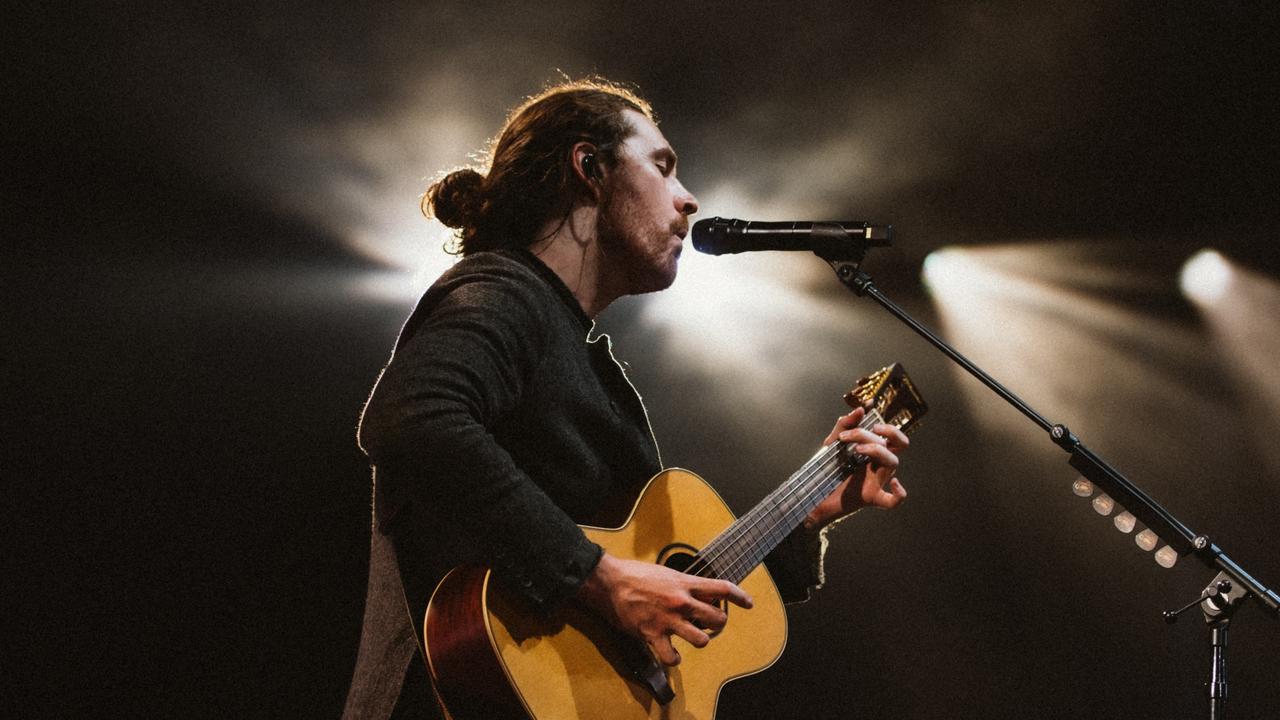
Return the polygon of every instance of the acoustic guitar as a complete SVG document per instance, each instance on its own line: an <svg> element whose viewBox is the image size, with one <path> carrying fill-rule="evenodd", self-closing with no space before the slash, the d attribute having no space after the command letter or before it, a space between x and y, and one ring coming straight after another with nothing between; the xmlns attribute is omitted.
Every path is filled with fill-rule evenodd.
<svg viewBox="0 0 1280 720"><path fill-rule="evenodd" d="M660 664L644 644L621 633L585 607L568 602L552 617L539 615L491 581L487 568L471 566L456 567L436 586L426 612L424 638L431 678L448 716L457 720L496 720L505 718L630 720L683 718L711 720L722 688L729 681L765 670L779 658L787 641L787 621L781 598L762 561L847 475L866 461L848 444L837 442L823 448L760 503L737 520L716 492L698 476L684 469L667 469L650 480L623 526L615 528L582 527L587 537L616 557L660 563L687 573L729 580L740 585L755 601L751 610L721 604L729 620L705 648L694 650L680 638L672 637L683 662L669 669ZM851 407L869 407L860 425L865 428L885 421L910 434L928 408L901 365L896 363L860 380L844 398Z"/></svg>

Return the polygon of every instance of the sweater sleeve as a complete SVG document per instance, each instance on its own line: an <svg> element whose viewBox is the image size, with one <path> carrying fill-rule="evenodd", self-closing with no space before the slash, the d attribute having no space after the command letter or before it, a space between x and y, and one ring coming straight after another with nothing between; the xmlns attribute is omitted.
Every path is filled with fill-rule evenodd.
<svg viewBox="0 0 1280 720"><path fill-rule="evenodd" d="M826 548L826 528L816 531L808 531L801 525L789 535L763 560L776 584L784 602L789 604L808 601L811 589L820 589L824 581L823 560Z"/></svg>
<svg viewBox="0 0 1280 720"><path fill-rule="evenodd" d="M460 537L503 583L546 611L572 594L597 565L601 552L561 508L518 466L490 432L496 422L514 409L546 345L546 302L527 284L496 276L476 273L450 285L411 319L392 358L375 387L361 418L360 444L375 466L394 468L394 475L408 486L399 490L412 502L425 503L434 516L446 519Z"/></svg>

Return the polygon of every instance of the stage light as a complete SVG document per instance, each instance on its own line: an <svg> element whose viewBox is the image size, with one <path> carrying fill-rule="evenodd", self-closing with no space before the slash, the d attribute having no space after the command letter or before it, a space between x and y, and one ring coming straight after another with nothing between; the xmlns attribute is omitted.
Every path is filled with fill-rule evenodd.
<svg viewBox="0 0 1280 720"><path fill-rule="evenodd" d="M932 289L942 284L950 284L952 280L958 273L958 269L962 265L960 251L953 248L943 248L927 254L922 264L922 276L926 286Z"/></svg>
<svg viewBox="0 0 1280 720"><path fill-rule="evenodd" d="M1082 477L1080 477L1073 482L1072 489L1074 494L1081 497L1088 497L1092 495L1094 491L1094 486L1090 481Z"/></svg>
<svg viewBox="0 0 1280 720"><path fill-rule="evenodd" d="M1211 249L1204 249L1192 256L1184 265L1180 274L1180 286L1183 293L1189 298L1202 304L1211 305L1217 303L1230 288L1235 276L1231 266L1221 254Z"/></svg>
<svg viewBox="0 0 1280 720"><path fill-rule="evenodd" d="M1261 409L1272 408L1269 422L1260 413L1256 428L1274 428L1280 409L1280 384L1274 383L1274 358L1280 351L1280 326L1273 321L1280 303L1280 284L1232 264L1215 251L1198 254L1183 273L1182 290L1195 301L1221 342L1206 344L1203 328L1150 312L1125 298L1166 298L1173 289L1165 272L1142 262L1148 247L1120 237L1086 240L1063 240L944 248L926 257L921 274L947 335L956 348L1032 406L1069 421L1081 437L1115 438L1129 434L1133 427L1169 427L1169 408L1220 406L1222 399L1210 384L1186 383L1187 368L1206 373L1219 367L1213 353L1226 348L1241 348L1229 356L1252 377L1248 396ZM1137 464L1147 476L1174 476L1185 470L1195 445L1195 424L1187 423L1185 433L1152 435L1145 444L1113 445L1123 464ZM1140 528L1136 517L1084 477L1075 478L1070 489L1143 549L1163 568L1175 566L1178 556L1149 528ZM972 418L1004 437L1029 436L1013 412L957 367L958 386L970 395ZM1280 444L1268 441L1273 454L1280 459Z"/></svg>
<svg viewBox="0 0 1280 720"><path fill-rule="evenodd" d="M1159 317L1112 298L1159 292L1168 282L1156 272L1134 267L1120 240L1058 240L986 246L945 247L926 256L921 275L941 319L942 332L961 352L1032 406L1074 420L1078 432L1112 436L1136 423L1156 425L1166 420L1149 400L1159 396L1171 404L1193 406L1212 400L1204 390L1181 380L1186 364L1200 362L1204 345L1198 331L1175 319ZM1013 416L957 366L958 385L972 400L973 419L997 432L1007 433ZM1100 404L1128 409L1128 414L1114 417L1097 411ZM1178 464L1170 457L1169 470ZM1135 245L1134 254L1146 251Z"/></svg>
<svg viewBox="0 0 1280 720"><path fill-rule="evenodd" d="M1127 534L1134 530L1136 523L1136 517L1127 511L1123 511L1115 516L1113 520L1115 527L1121 532Z"/></svg>
<svg viewBox="0 0 1280 720"><path fill-rule="evenodd" d="M1139 427L1167 427L1169 407L1210 407L1221 400L1206 386L1185 382L1186 368L1212 366L1202 331L1178 319L1155 315L1123 299L1129 297L1165 297L1171 290L1168 275L1139 263L1147 248L1137 242L1127 247L1123 239L1096 239L946 248L928 257L921 272L950 340L959 350L1033 407L1069 422L1081 438L1098 437L1104 444ZM1189 430L1183 437L1153 436L1144 444L1112 445L1121 464L1134 464L1153 477L1184 472L1192 446ZM1003 437L1031 437L1014 413L957 367L958 386L970 395L973 418ZM1153 532L1141 530L1135 516L1084 477L1072 481L1072 493L1091 500L1092 509L1149 552L1161 544Z"/></svg>
<svg viewBox="0 0 1280 720"><path fill-rule="evenodd" d="M1280 425L1280 383L1276 383L1276 358L1280 353L1280 285L1277 280L1210 250L1199 252L1187 263L1183 271L1184 291L1195 304L1212 336L1212 341L1205 344L1219 354L1222 365L1230 370L1237 389L1237 401L1231 408L1232 414L1240 417L1246 430L1254 435L1254 445L1265 458L1262 468L1280 468L1280 444L1274 441L1275 428Z"/></svg>
<svg viewBox="0 0 1280 720"><path fill-rule="evenodd" d="M1170 546L1166 545L1156 552L1154 556L1157 563L1166 568L1172 568L1176 563L1178 559L1177 553Z"/></svg>
<svg viewBox="0 0 1280 720"><path fill-rule="evenodd" d="M1092 507L1099 515L1106 516L1119 509L1112 522L1118 531L1126 534L1130 533L1136 528L1136 517L1115 503L1114 499L1104 493L1093 498L1091 502ZM1155 561L1164 568L1172 568L1178 560L1178 555L1170 546L1166 545L1154 554ZM1151 529L1144 529L1135 536L1135 543L1144 550L1151 551L1160 542L1158 537ZM1073 493L1083 497L1088 497L1094 489L1091 482L1082 477L1073 482Z"/></svg>
<svg viewBox="0 0 1280 720"><path fill-rule="evenodd" d="M982 257L967 249L946 246L927 255L922 264L922 277L927 288L935 294L944 295L949 299L962 303L980 302L996 295L1013 293L1024 297L1033 290L1028 283L1005 271L998 262L988 262Z"/></svg>
<svg viewBox="0 0 1280 720"><path fill-rule="evenodd" d="M1105 494L1101 494L1093 499L1092 504L1095 511L1099 514L1105 516L1109 515L1115 509L1115 503L1112 498Z"/></svg>
<svg viewBox="0 0 1280 720"><path fill-rule="evenodd" d="M349 239L364 255L386 266L387 270L368 272L353 278L353 289L366 299L400 305L412 305L439 276L457 262L458 258L445 252L446 243L452 241L452 231L436 221L406 214L393 226L389 226L379 239L367 231L352 232Z"/></svg>

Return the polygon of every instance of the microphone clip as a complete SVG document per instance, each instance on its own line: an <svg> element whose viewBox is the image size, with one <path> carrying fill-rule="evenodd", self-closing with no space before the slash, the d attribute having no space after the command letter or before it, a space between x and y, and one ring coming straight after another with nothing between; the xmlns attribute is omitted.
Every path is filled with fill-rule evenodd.
<svg viewBox="0 0 1280 720"><path fill-rule="evenodd" d="M815 255L830 263L840 262L853 263L855 267L861 264L872 242L872 227L848 229L839 223L814 222L809 231L813 240ZM892 237L891 233L884 239L886 243Z"/></svg>

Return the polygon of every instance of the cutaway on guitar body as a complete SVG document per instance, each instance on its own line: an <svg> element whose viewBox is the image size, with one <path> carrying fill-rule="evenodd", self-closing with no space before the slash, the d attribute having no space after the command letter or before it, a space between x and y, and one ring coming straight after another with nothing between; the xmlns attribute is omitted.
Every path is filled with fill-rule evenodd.
<svg viewBox="0 0 1280 720"><path fill-rule="evenodd" d="M701 650L673 637L683 660L665 673L674 696L664 703L647 683L636 677L636 653L648 651L582 607L569 602L553 618L540 617L514 598L506 595L483 568L458 568L438 585L427 610L425 640L432 679L450 715L456 720L512 718L623 720L649 718L712 719L721 687L730 680L764 670L778 659L786 643L787 625L781 597L763 565L754 569L739 583L755 602L751 610L734 607L724 628ZM668 564L677 568L697 560L696 553L735 520L733 514L710 486L692 472L672 468L652 478L625 524L615 529L583 527L588 537L616 557Z"/></svg>

